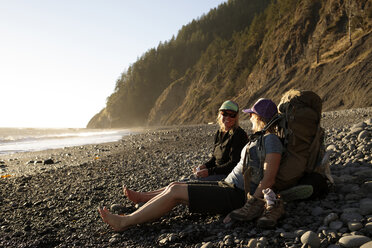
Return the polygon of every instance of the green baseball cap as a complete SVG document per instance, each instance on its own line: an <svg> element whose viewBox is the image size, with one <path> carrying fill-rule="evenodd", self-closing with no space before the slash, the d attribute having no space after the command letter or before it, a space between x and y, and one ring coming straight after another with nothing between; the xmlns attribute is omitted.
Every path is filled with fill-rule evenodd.
<svg viewBox="0 0 372 248"><path fill-rule="evenodd" d="M228 100L224 102L219 109L220 111L223 110L228 110L232 111L237 112L239 111L239 107L237 103L233 101L229 100Z"/></svg>

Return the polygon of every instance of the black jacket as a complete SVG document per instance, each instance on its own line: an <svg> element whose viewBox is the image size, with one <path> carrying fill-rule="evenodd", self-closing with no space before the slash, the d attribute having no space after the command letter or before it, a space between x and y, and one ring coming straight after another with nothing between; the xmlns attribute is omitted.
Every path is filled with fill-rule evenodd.
<svg viewBox="0 0 372 248"><path fill-rule="evenodd" d="M228 175L236 165L239 162L242 148L246 145L248 141L248 137L245 131L241 127L237 127L231 132L224 133L218 130L215 136L213 155L211 159L207 162L205 164L208 169L208 175L221 174Z"/></svg>

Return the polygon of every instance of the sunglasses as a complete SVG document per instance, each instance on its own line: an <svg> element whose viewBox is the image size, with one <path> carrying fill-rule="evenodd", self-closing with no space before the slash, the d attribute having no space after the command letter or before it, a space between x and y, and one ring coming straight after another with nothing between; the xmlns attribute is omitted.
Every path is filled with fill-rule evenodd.
<svg viewBox="0 0 372 248"><path fill-rule="evenodd" d="M232 113L222 112L222 116L226 117L235 118L237 114L236 113Z"/></svg>

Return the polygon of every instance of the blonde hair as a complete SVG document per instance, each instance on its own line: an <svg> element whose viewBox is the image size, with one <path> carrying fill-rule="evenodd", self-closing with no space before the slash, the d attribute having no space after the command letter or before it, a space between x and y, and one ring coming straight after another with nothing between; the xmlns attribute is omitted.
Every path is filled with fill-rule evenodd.
<svg viewBox="0 0 372 248"><path fill-rule="evenodd" d="M254 131L259 131L263 130L267 123L269 123L270 119L265 118L258 115L254 113L251 114L254 118L255 123L256 121L257 129L259 129ZM268 128L267 133L277 133L277 125L275 124ZM251 124L254 125L254 123Z"/></svg>
<svg viewBox="0 0 372 248"><path fill-rule="evenodd" d="M217 122L219 125L221 131L226 131L228 130L224 130L224 126L222 120L222 116L221 111L219 111L217 117ZM228 131L232 133L239 125L239 114L237 111L236 114L234 125L234 126Z"/></svg>

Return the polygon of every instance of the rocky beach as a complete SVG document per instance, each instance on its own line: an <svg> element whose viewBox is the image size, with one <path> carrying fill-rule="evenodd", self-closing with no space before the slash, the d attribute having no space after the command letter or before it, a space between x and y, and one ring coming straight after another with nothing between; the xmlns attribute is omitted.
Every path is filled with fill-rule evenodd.
<svg viewBox="0 0 372 248"><path fill-rule="evenodd" d="M323 113L322 125L326 131L326 146L333 151L330 158L331 170L335 183L325 199L290 202L285 204L286 213L275 229L265 230L257 228L253 222L248 223L238 222L227 224L222 223L224 216L212 215L190 214L185 206L179 206L167 215L157 221L133 227L123 233L115 233L102 221L97 211L97 206L108 206L114 213L129 213L137 208L123 196L122 185L138 191L154 190L191 173L191 168L206 161L212 152L213 136L217 129L216 125L173 126L143 129L140 133L126 136L119 142L83 146L52 150L4 155L0 157L0 247L204 247L326 247L330 248L343 247L372 247L372 108L366 108L336 111ZM248 121L242 121L241 125L247 132L250 128Z"/></svg>

